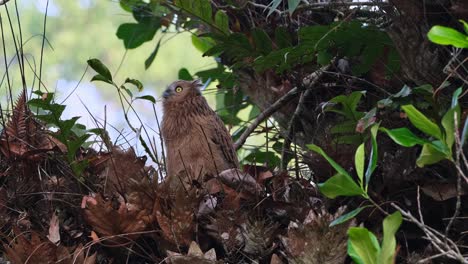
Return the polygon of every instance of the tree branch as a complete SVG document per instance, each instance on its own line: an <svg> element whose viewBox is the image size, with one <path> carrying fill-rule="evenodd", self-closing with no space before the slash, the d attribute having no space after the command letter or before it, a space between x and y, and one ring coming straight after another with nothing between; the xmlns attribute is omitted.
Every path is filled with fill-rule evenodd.
<svg viewBox="0 0 468 264"><path fill-rule="evenodd" d="M333 63L334 59L331 63L323 67L304 78L301 89L295 87L288 92L257 116L257 117L250 125L242 134L239 138L234 144L235 151L237 150L244 144L246 140L249 136L258 126L258 125L264 121L291 100L296 97L296 94L303 90L311 89L328 69Z"/></svg>

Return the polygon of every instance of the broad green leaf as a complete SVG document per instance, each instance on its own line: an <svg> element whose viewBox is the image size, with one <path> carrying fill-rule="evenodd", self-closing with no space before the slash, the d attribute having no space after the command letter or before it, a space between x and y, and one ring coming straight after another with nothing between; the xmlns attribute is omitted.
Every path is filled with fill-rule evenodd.
<svg viewBox="0 0 468 264"><path fill-rule="evenodd" d="M125 80L125 84L129 83L130 84L134 85L140 93L143 89L143 85L140 81L135 79L128 78Z"/></svg>
<svg viewBox="0 0 468 264"><path fill-rule="evenodd" d="M429 40L437 44L444 45L451 45L458 48L468 48L468 41L467 36L460 32L452 28L441 26L433 26L430 30L427 35Z"/></svg>
<svg viewBox="0 0 468 264"><path fill-rule="evenodd" d="M93 58L94 59L89 59L87 62L90 67L94 70L106 80L109 82L112 82L112 76L109 70L99 59Z"/></svg>
<svg viewBox="0 0 468 264"><path fill-rule="evenodd" d="M412 124L421 131L425 133L438 139L442 139L442 134L439 127L433 122L418 110L412 105L406 105L401 107L404 110Z"/></svg>
<svg viewBox="0 0 468 264"><path fill-rule="evenodd" d="M182 80L193 80L193 77L192 76L186 68L181 68L178 73L178 78Z"/></svg>
<svg viewBox="0 0 468 264"><path fill-rule="evenodd" d="M364 143L362 143L357 149L355 155L355 163L356 171L360 181L361 188L363 188L364 178L364 170L365 154Z"/></svg>
<svg viewBox="0 0 468 264"><path fill-rule="evenodd" d="M154 105L156 102L156 101L154 97L150 95L145 95L143 96L137 97L134 99L140 99L149 101L153 103Z"/></svg>
<svg viewBox="0 0 468 264"><path fill-rule="evenodd" d="M300 0L288 0L288 10L290 14L291 16L295 10L300 2Z"/></svg>
<svg viewBox="0 0 468 264"><path fill-rule="evenodd" d="M347 247L347 252L348 254L352 259L355 264L365 264L356 251L353 247L349 239L348 238Z"/></svg>
<svg viewBox="0 0 468 264"><path fill-rule="evenodd" d="M445 133L445 142L448 148L451 149L455 140L455 116L458 125L460 122L460 106L458 105L454 107L450 109L449 109L443 117L441 122L443 127L444 127Z"/></svg>
<svg viewBox="0 0 468 264"><path fill-rule="evenodd" d="M363 206L365 207L360 207L349 212L335 219L335 220L330 223L330 227L341 224L353 218L361 212L361 211L370 206Z"/></svg>
<svg viewBox="0 0 468 264"><path fill-rule="evenodd" d="M363 140L362 136L359 134L355 134L353 135L347 135L339 136L333 139L334 142L336 142L336 144L344 144L355 145L359 145Z"/></svg>
<svg viewBox="0 0 468 264"><path fill-rule="evenodd" d="M216 25L223 33L228 34L229 34L229 24L228 17L224 11L220 10L218 10L215 15L215 23Z"/></svg>
<svg viewBox="0 0 468 264"><path fill-rule="evenodd" d="M145 69L148 69L150 67L154 60L155 59L160 47L161 39L160 39L157 44L155 48L150 55L145 61Z"/></svg>
<svg viewBox="0 0 468 264"><path fill-rule="evenodd" d="M244 158L244 160L251 162L256 162L254 163L262 164L266 163L273 166L276 166L280 164L280 158L276 156L273 152L265 152L257 151L251 153Z"/></svg>
<svg viewBox="0 0 468 264"><path fill-rule="evenodd" d="M191 12L207 23L212 24L212 11L211 4L209 0L191 0L193 5L193 9L185 9L189 12Z"/></svg>
<svg viewBox="0 0 468 264"><path fill-rule="evenodd" d="M277 27L275 30L275 42L279 49L280 48L281 49L291 47L292 45L292 39L291 35L288 30L284 27Z"/></svg>
<svg viewBox="0 0 468 264"><path fill-rule="evenodd" d="M268 35L264 30L257 28L256 28L251 31L253 39L257 51L258 51L265 55L271 52L272 50L272 42Z"/></svg>
<svg viewBox="0 0 468 264"><path fill-rule="evenodd" d="M318 184L319 189L322 194L329 198L333 199L339 196L355 196L360 195L365 196L366 194L356 183L351 177L338 173L323 183Z"/></svg>
<svg viewBox="0 0 468 264"><path fill-rule="evenodd" d="M325 50L321 51L320 50L317 54L317 63L318 63L323 66L328 65L333 58L334 56Z"/></svg>
<svg viewBox="0 0 468 264"><path fill-rule="evenodd" d="M402 216L400 212L396 210L396 212L386 217L383 222L383 236L382 247L378 259L378 263L385 264L393 264L394 262L396 246L396 242L395 235L400 226L402 222Z"/></svg>
<svg viewBox="0 0 468 264"><path fill-rule="evenodd" d="M349 241L355 253L363 263L368 264L383 264L377 262L378 255L380 250L379 244L374 234L373 234L365 228L357 227L351 227L348 231Z"/></svg>
<svg viewBox="0 0 468 264"><path fill-rule="evenodd" d="M348 177L348 178L352 180L352 179L348 172L338 164L330 157L318 146L314 144L310 144L306 146L311 150L319 154L326 159L329 163L338 173Z"/></svg>
<svg viewBox="0 0 468 264"><path fill-rule="evenodd" d="M438 162L448 157L442 152L438 150L430 143L425 143L427 144L424 144L421 152L417 160L416 161L417 166L419 167L423 167L426 165L430 165Z"/></svg>
<svg viewBox="0 0 468 264"><path fill-rule="evenodd" d="M337 134L354 133L357 125L356 121L352 120L349 120L341 122L340 123L332 127L331 127L329 132L333 134Z"/></svg>
<svg viewBox="0 0 468 264"><path fill-rule="evenodd" d="M113 84L113 82L100 74L96 74L98 75L93 76L91 80L90 80L91 82L96 81L100 81L105 82L111 84Z"/></svg>
<svg viewBox="0 0 468 264"><path fill-rule="evenodd" d="M422 145L429 142L427 140L420 138L414 134L407 128L403 127L403 128L392 129L390 130L385 128L381 128L381 130L387 134L394 142L402 146L407 147L412 147L416 145Z"/></svg>
<svg viewBox="0 0 468 264"><path fill-rule="evenodd" d="M376 139L378 131L379 125L378 123L371 128L371 141L372 145L371 152L369 156L369 160L367 169L365 173L365 177L366 181L365 189L367 192L367 188L369 184L373 172L374 172L377 165L378 153L378 148Z"/></svg>
<svg viewBox="0 0 468 264"><path fill-rule="evenodd" d="M198 36L194 34L193 33L191 39L194 47L201 52L204 53L206 52L215 46L216 44L215 40L213 38L206 36Z"/></svg>
<svg viewBox="0 0 468 264"><path fill-rule="evenodd" d="M123 40L126 49L133 49L138 47L145 42L152 40L156 33L160 25L156 24L134 23L125 23L120 25L116 33L117 37Z"/></svg>

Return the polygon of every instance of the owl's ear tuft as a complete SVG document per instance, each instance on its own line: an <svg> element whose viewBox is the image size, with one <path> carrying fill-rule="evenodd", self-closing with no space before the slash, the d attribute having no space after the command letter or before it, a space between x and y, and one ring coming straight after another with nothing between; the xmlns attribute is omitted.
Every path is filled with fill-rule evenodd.
<svg viewBox="0 0 468 264"><path fill-rule="evenodd" d="M196 80L192 81L192 85L198 88L199 90L203 85L202 81L199 79L194 79Z"/></svg>

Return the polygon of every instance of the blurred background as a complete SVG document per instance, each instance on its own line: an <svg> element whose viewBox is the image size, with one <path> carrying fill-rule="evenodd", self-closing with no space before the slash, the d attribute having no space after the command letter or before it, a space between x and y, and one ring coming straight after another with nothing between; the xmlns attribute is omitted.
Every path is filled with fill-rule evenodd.
<svg viewBox="0 0 468 264"><path fill-rule="evenodd" d="M144 63L157 44L158 35L153 41L145 43L137 49L125 50L123 43L115 34L120 23L135 22L131 14L121 9L118 1L104 0L49 0L47 5L47 0L22 0L16 2L22 30L26 69L25 73L29 90L38 88L38 84L34 74L39 72L44 18L47 6L46 31L46 40L43 52L42 81L48 92L57 92L56 101L67 105L63 118L82 116L78 122L89 128L96 127L93 118L103 124L106 119L106 127L113 141L130 146L137 146L137 153L141 155L145 152L137 145L138 140L125 123L122 107L119 102L116 88L103 82L89 82L96 73L88 67L86 61L91 58L98 58L109 68L116 83L121 85L127 77L139 80L144 84L144 90L139 93L134 89L135 96L152 95L158 100L156 107L160 119L161 117L160 95L167 85L177 79L179 69L185 68L192 72L213 68L216 64L212 58L205 58L191 43L191 32L168 34L161 43L159 51L152 65L146 71ZM2 17L5 37L6 62L9 66L9 76L14 99L21 92L21 82L14 44L5 10L2 6L0 13ZM149 101L140 100L133 104L146 127L156 129L156 123L152 105ZM6 73L5 59L1 51L0 56L0 72L2 79L0 87L1 107L11 109L8 86L5 79ZM15 5L12 0L8 5L9 14L16 34L18 33ZM207 93L207 99L213 107L216 93ZM130 119L135 128L140 127L135 117L130 114ZM157 142L159 137L152 131Z"/></svg>

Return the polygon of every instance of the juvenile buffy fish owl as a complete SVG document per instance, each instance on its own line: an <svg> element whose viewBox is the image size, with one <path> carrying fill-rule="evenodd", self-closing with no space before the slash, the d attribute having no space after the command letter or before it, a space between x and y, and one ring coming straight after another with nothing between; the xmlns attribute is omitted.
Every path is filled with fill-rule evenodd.
<svg viewBox="0 0 468 264"><path fill-rule="evenodd" d="M191 81L184 81L180 80L170 84L163 94L163 110L164 114L162 122L162 135L165 142L167 155L166 159L167 177L191 177L186 180L195 180L202 181L215 176L227 169L238 167L238 161L231 137L224 124L214 111L210 107L200 91L202 84L199 80Z"/></svg>

